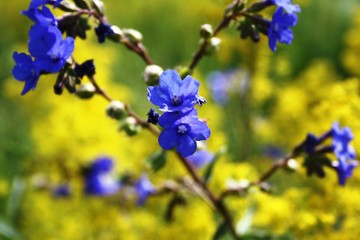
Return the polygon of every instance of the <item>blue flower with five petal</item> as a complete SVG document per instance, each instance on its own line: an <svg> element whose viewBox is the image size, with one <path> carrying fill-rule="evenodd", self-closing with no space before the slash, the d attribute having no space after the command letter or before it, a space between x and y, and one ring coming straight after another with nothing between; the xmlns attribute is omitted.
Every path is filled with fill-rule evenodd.
<svg viewBox="0 0 360 240"><path fill-rule="evenodd" d="M163 149L168 150L174 148L184 157L187 157L191 155L196 151L197 145L196 141L207 140L210 136L210 130L205 122L199 120L196 109L194 109L190 112L169 112L165 113L160 117L159 122L160 126L164 128L159 137L158 141L160 145Z"/></svg>
<svg viewBox="0 0 360 240"><path fill-rule="evenodd" d="M37 8L41 6L49 3L53 3L55 8L56 7L60 4L60 2L63 0L33 0L30 2L29 9Z"/></svg>
<svg viewBox="0 0 360 240"><path fill-rule="evenodd" d="M268 32L269 46L272 51L276 51L276 44L278 40L281 43L287 44L291 44L293 39L293 34L291 29L289 28L295 26L297 23L297 15L296 15L292 13L285 13L283 7L279 7L275 12L272 18Z"/></svg>
<svg viewBox="0 0 360 240"><path fill-rule="evenodd" d="M25 15L35 23L35 24L47 26L57 26L57 21L55 17L50 10L50 9L45 6L43 6L42 9L32 8L30 8L27 10L22 11L21 13Z"/></svg>
<svg viewBox="0 0 360 240"><path fill-rule="evenodd" d="M291 1L293 0L266 0L267 3L276 5L285 9L287 13L291 13L300 12L301 10L299 6L300 5L295 4L291 4Z"/></svg>
<svg viewBox="0 0 360 240"><path fill-rule="evenodd" d="M339 182L340 185L344 185L346 181L352 174L353 170L359 164L355 160L356 154L354 148L349 144L353 137L353 133L349 127L340 128L339 123L335 121L332 126L331 133L333 140L332 145L334 149L334 152L338 160L333 165L336 170L338 174Z"/></svg>
<svg viewBox="0 0 360 240"><path fill-rule="evenodd" d="M134 189L138 197L137 201L137 205L144 205L144 204L148 197L156 192L156 190L155 188L148 178L147 175L144 174L139 180L135 182L134 187Z"/></svg>
<svg viewBox="0 0 360 240"><path fill-rule="evenodd" d="M154 86L148 87L148 99L155 105L159 106L161 111L166 112L188 112L194 108L198 101L198 91L200 83L196 80L189 76L182 80L178 73L174 70L166 70L160 75L159 82L159 86Z"/></svg>
<svg viewBox="0 0 360 240"><path fill-rule="evenodd" d="M85 179L85 193L90 195L103 196L112 195L118 192L120 188L120 182L111 175L111 172L113 168L114 164L112 159L108 157L99 157L91 164L89 168L84 175Z"/></svg>
<svg viewBox="0 0 360 240"><path fill-rule="evenodd" d="M187 157L186 160L190 162L191 164L197 168L200 168L205 165L210 163L214 160L215 156L214 154L206 150L200 150L198 151L197 151L193 154Z"/></svg>
<svg viewBox="0 0 360 240"><path fill-rule="evenodd" d="M24 87L21 93L22 95L26 94L30 89L34 90L37 84L39 77L39 73L35 66L31 56L28 55L24 53L20 53L14 52L13 57L14 60L16 64L12 70L12 74L15 78L16 79L20 81L24 81L25 83Z"/></svg>

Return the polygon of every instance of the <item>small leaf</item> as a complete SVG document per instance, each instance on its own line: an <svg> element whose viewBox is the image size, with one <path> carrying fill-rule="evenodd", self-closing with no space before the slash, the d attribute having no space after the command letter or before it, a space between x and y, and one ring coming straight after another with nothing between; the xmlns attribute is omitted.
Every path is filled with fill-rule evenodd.
<svg viewBox="0 0 360 240"><path fill-rule="evenodd" d="M253 221L253 219L255 211L255 207L253 205L249 207L248 207L245 212L243 217L240 219L236 225L236 230L237 234L242 235L246 234L246 233L250 232Z"/></svg>
<svg viewBox="0 0 360 240"><path fill-rule="evenodd" d="M149 156L146 160L147 165L155 172L156 172L165 166L166 162L166 158L165 151L157 151Z"/></svg>
<svg viewBox="0 0 360 240"><path fill-rule="evenodd" d="M6 211L6 217L12 221L15 221L18 215L21 202L21 199L25 188L25 184L23 180L19 177L15 177L13 181L11 191L7 202Z"/></svg>
<svg viewBox="0 0 360 240"><path fill-rule="evenodd" d="M16 240L21 239L20 235L16 229L14 229L14 228L9 222L4 219L0 219L0 235L0 239L3 239L1 236L11 239Z"/></svg>
<svg viewBox="0 0 360 240"><path fill-rule="evenodd" d="M230 235L228 233L228 226L224 222L220 224L219 225L217 229L212 238L212 240L230 240L232 239Z"/></svg>
<svg viewBox="0 0 360 240"><path fill-rule="evenodd" d="M225 147L223 147L215 154L214 159L207 167L205 170L203 179L206 184L210 179L214 169L214 167L216 163L220 156L224 154L227 151Z"/></svg>

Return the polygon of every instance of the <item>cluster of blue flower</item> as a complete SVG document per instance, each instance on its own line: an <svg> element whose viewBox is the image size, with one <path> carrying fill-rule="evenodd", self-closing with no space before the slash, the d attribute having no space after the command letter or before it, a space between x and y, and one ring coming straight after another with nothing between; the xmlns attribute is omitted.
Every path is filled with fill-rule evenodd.
<svg viewBox="0 0 360 240"><path fill-rule="evenodd" d="M304 150L308 155L305 159L304 167L306 167L308 175L310 175L314 173L320 177L324 177L325 173L322 166L326 166L336 170L338 177L340 185L345 185L346 179L351 177L354 168L359 165L355 158L356 156L354 148L349 144L353 137L352 130L348 127L340 128L339 124L338 122L334 122L331 129L323 135L321 137L317 137L312 134L308 134L304 142ZM338 161L332 161L324 155L327 153L334 153ZM324 141L328 139L328 138L332 138L332 144L323 146Z"/></svg>
<svg viewBox="0 0 360 240"><path fill-rule="evenodd" d="M266 3L273 5L277 5L279 8L275 12L272 18L268 32L269 46L272 51L276 51L276 42L278 41L285 44L291 44L293 40L293 34L290 28L296 26L298 18L297 17L296 12L300 12L300 6L291 4L291 0L265 0Z"/></svg>
<svg viewBox="0 0 360 240"><path fill-rule="evenodd" d="M126 185L121 182L112 172L114 167L114 161L110 157L104 156L100 156L95 159L85 170L83 174L84 184L84 192L86 195L99 197L115 195ZM153 194L156 193L156 189L150 181L146 174L143 174L140 178L135 181L131 182L130 186L133 191L132 192L136 194L137 198L136 205L144 205L148 197ZM65 183L60 185L53 189L52 194L56 197L67 197L71 195L71 190L69 185Z"/></svg>
<svg viewBox="0 0 360 240"><path fill-rule="evenodd" d="M148 87L148 99L155 105L160 106L159 110L164 112L159 119L159 124L163 129L158 140L161 147L166 150L174 148L184 157L187 157L193 154L197 148L197 141L205 140L209 138L210 134L210 130L205 122L200 120L197 115L197 110L194 108L196 104L202 105L206 100L198 95L198 91L200 83L188 75L183 81L175 70L165 70L160 76L159 81L159 85Z"/></svg>
<svg viewBox="0 0 360 240"><path fill-rule="evenodd" d="M13 76L20 81L24 81L25 85L21 94L26 94L30 89L34 90L41 74L59 72L64 66L67 60L71 55L74 49L74 39L70 37L63 39L62 34L58 27L57 28L58 23L55 17L48 8L43 5L52 2L56 7L62 0L53 1L37 0L33 0L30 4L28 10L23 11L21 12L34 22L34 23L29 32L28 48L30 55L14 52L13 57L16 64L12 71Z"/></svg>

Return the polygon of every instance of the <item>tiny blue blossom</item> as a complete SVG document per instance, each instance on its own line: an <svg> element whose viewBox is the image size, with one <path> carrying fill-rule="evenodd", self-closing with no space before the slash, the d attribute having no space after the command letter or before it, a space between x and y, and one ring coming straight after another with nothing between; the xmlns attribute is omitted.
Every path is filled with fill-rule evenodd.
<svg viewBox="0 0 360 240"><path fill-rule="evenodd" d="M50 9L45 6L43 6L42 9L32 8L22 11L21 13L25 15L36 24L40 25L49 26L57 26L57 21L55 17L50 10Z"/></svg>
<svg viewBox="0 0 360 240"><path fill-rule="evenodd" d="M166 70L160 75L159 82L159 86L154 86L148 87L148 99L154 104L160 107L160 110L164 112L179 112L177 111L185 112L189 111L194 108L198 101L198 91L200 83L196 80L189 76L182 80L178 73L174 70Z"/></svg>
<svg viewBox="0 0 360 240"><path fill-rule="evenodd" d="M160 115L153 109L155 108L151 108L147 114L148 116L147 122L150 123L151 123L155 125L158 123Z"/></svg>
<svg viewBox="0 0 360 240"><path fill-rule="evenodd" d="M29 37L28 48L31 55L36 58L42 58L47 56L49 52L52 48L56 48L62 40L62 35L60 31L57 27L51 26L47 26L36 25L32 26L29 32Z"/></svg>
<svg viewBox="0 0 360 240"><path fill-rule="evenodd" d="M15 52L14 51L13 58L16 64L15 65L12 71L14 78L25 83L24 87L21 93L22 95L26 94L29 90L34 90L37 84L39 77L39 72L36 68L32 59L31 56L28 55L24 53L19 53Z"/></svg>
<svg viewBox="0 0 360 240"><path fill-rule="evenodd" d="M272 18L268 32L269 46L272 51L276 51L276 42L278 41L281 43L287 44L291 44L293 39L293 34L291 29L289 28L295 26L297 23L297 15L284 12L284 8L280 7L275 11L275 12Z"/></svg>
<svg viewBox="0 0 360 240"><path fill-rule="evenodd" d="M197 151L193 154L189 156L186 158L191 164L197 168L200 168L205 165L210 163L214 160L215 156L214 154L208 151L204 150L200 150L198 151Z"/></svg>
<svg viewBox="0 0 360 240"><path fill-rule="evenodd" d="M293 0L266 0L267 3L273 4L278 6L284 8L287 13L291 13L300 12L301 10L299 6L300 5L295 4L291 4L291 1Z"/></svg>
<svg viewBox="0 0 360 240"><path fill-rule="evenodd" d="M53 3L54 5L54 7L56 7L60 4L62 0L55 0L57 1L53 0L33 0L30 2L29 9L37 8L41 6L49 3Z"/></svg>
<svg viewBox="0 0 360 240"><path fill-rule="evenodd" d="M111 158L105 157L99 157L91 164L88 170L85 174L85 193L91 195L101 196L112 195L118 192L120 188L120 182L111 175L111 172L113 168L113 162Z"/></svg>
<svg viewBox="0 0 360 240"><path fill-rule="evenodd" d="M52 191L52 195L56 197L66 197L70 196L71 193L70 188L68 184L62 184L60 185L55 187Z"/></svg>
<svg viewBox="0 0 360 240"><path fill-rule="evenodd" d="M39 68L51 73L54 73L60 71L65 64L67 59L70 57L74 49L74 39L70 37L66 37L68 38L62 39L49 50L46 56L40 58L36 58L35 61L35 65Z"/></svg>
<svg viewBox="0 0 360 240"><path fill-rule="evenodd" d="M354 168L358 166L358 162L354 160L356 155L354 148L349 144L353 137L353 133L349 127L345 127L341 129L338 122L334 122L332 126L331 132L333 140L332 144L334 149L334 153L337 157L338 161L333 164L333 165L337 172L339 180L339 185L345 185L346 179L351 177Z"/></svg>
<svg viewBox="0 0 360 240"><path fill-rule="evenodd" d="M196 141L207 140L210 136L210 130L205 122L198 119L196 109L194 109L190 112L186 113L177 113L167 112L162 115L159 120L160 126L164 128L159 137L158 141L160 145L163 149L168 150L174 148L184 157L187 157L195 153L197 146Z"/></svg>
<svg viewBox="0 0 360 240"><path fill-rule="evenodd" d="M98 42L101 43L105 42L106 38L109 36L113 35L114 33L109 24L101 23L95 28L95 32L98 38Z"/></svg>
<svg viewBox="0 0 360 240"><path fill-rule="evenodd" d="M91 78L95 73L96 71L95 65L93 60L91 59L92 60L88 60L79 65L78 64L75 68L76 75L81 78L82 78L86 75Z"/></svg>
<svg viewBox="0 0 360 240"><path fill-rule="evenodd" d="M139 180L135 182L134 187L134 189L138 197L137 201L137 205L141 206L142 204L143 206L148 197L156 192L156 190L155 188L148 178L147 175L144 174Z"/></svg>

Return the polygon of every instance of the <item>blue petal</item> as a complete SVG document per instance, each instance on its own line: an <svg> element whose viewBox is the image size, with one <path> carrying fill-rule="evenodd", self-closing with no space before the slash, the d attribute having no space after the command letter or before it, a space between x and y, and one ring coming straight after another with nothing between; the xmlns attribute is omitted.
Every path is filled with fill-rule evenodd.
<svg viewBox="0 0 360 240"><path fill-rule="evenodd" d="M176 130L171 128L170 129L166 129L162 131L159 137L158 141L160 145L163 149L168 150L173 148L177 145L179 136Z"/></svg>
<svg viewBox="0 0 360 240"><path fill-rule="evenodd" d="M199 168L213 161L215 156L214 154L208 151L204 150L201 150L197 151L193 154L192 155L187 157L187 160L193 165L197 168Z"/></svg>
<svg viewBox="0 0 360 240"><path fill-rule="evenodd" d="M191 155L196 151L197 145L196 141L191 138L191 137L187 135L183 135L179 137L179 142L177 146L176 145L176 149L183 157L187 157Z"/></svg>

